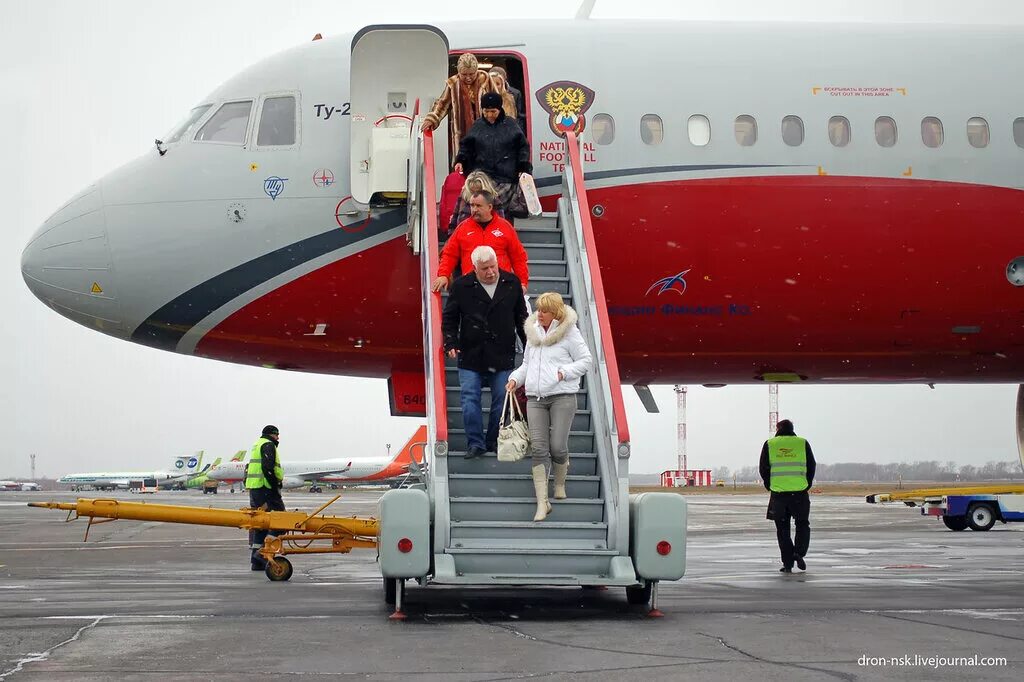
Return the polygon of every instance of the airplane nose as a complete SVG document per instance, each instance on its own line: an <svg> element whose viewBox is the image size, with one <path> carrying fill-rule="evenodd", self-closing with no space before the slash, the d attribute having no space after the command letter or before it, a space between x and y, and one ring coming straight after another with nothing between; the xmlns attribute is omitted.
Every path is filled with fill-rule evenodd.
<svg viewBox="0 0 1024 682"><path fill-rule="evenodd" d="M23 251L21 267L24 280L34 295L60 314L83 325L123 338L127 336L119 305L101 192L98 185L93 185L64 205L39 228Z"/></svg>

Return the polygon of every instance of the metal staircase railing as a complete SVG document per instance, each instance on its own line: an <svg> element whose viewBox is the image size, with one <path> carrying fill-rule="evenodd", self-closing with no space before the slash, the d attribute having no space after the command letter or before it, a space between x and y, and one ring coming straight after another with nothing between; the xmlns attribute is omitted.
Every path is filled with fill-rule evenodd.
<svg viewBox="0 0 1024 682"><path fill-rule="evenodd" d="M619 374L609 319L581 162L579 142L574 133L568 131L566 138L569 161L564 168L562 180L562 195L559 201L559 223L566 241L566 258L580 329L593 354L596 367L588 376L591 383L592 409L595 446L602 475L602 485L606 507L606 519L615 521L609 525L608 546L623 555L628 553L629 508L628 501L628 462L630 454L629 434Z"/></svg>

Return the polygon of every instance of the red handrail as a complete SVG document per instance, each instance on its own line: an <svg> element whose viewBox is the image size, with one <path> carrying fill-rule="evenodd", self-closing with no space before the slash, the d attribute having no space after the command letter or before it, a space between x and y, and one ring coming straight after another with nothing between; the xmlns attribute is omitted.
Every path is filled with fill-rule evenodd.
<svg viewBox="0 0 1024 682"><path fill-rule="evenodd" d="M427 225L425 237L428 263L427 274L421 286L430 287L432 282L431 277L438 271L439 253L437 219L436 180L434 162L434 149L432 131L424 131L423 148L424 163L423 178L423 203L420 210L425 217ZM442 345L432 349L423 349L428 353L432 353L431 361L434 369L434 401L435 432L437 441L448 441L445 361L441 323L441 293L431 293L429 297L430 313L429 317L431 327L429 337Z"/></svg>
<svg viewBox="0 0 1024 682"><path fill-rule="evenodd" d="M580 211L585 248L589 256L587 260L589 265L594 297L597 302L597 315L602 344L604 350L610 385L609 392L611 396L613 413L618 429L619 444L629 442L629 434L616 354L607 311L606 300L599 264L589 205L587 197L579 148L576 135L570 131L566 133L566 143L573 174L574 187Z"/></svg>

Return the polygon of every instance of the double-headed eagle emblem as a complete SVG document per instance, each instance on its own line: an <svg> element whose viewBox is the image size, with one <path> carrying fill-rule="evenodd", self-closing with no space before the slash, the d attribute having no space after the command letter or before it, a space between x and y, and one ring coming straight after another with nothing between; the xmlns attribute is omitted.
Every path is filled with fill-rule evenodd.
<svg viewBox="0 0 1024 682"><path fill-rule="evenodd" d="M540 88L536 93L537 98L543 108L549 115L549 125L552 131L559 137L563 137L567 131L572 131L578 135L584 130L586 123L584 114L591 107L596 93L591 89L578 83L570 81L556 81Z"/></svg>

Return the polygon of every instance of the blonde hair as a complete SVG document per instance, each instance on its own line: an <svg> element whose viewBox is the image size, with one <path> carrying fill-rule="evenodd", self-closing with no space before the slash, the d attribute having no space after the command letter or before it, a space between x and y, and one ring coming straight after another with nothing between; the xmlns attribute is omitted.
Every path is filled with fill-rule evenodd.
<svg viewBox="0 0 1024 682"><path fill-rule="evenodd" d="M502 99L502 108L508 118L517 119L517 110L514 97L508 90L508 85L507 78L502 74L496 73L492 70L490 76L494 91L498 93Z"/></svg>
<svg viewBox="0 0 1024 682"><path fill-rule="evenodd" d="M457 62L457 71L462 72L473 72L478 70L479 64L475 55L469 52L461 54Z"/></svg>
<svg viewBox="0 0 1024 682"><path fill-rule="evenodd" d="M566 313L566 307L561 295L556 292L546 292L539 295L536 300L536 310L552 314L554 318L561 322L564 318Z"/></svg>
<svg viewBox="0 0 1024 682"><path fill-rule="evenodd" d="M463 201L468 203L476 191L484 191L489 192L492 196L497 196L497 191L491 178L484 171L473 171L467 175L461 194ZM479 190L471 189L471 184L475 182L479 182L481 186Z"/></svg>

